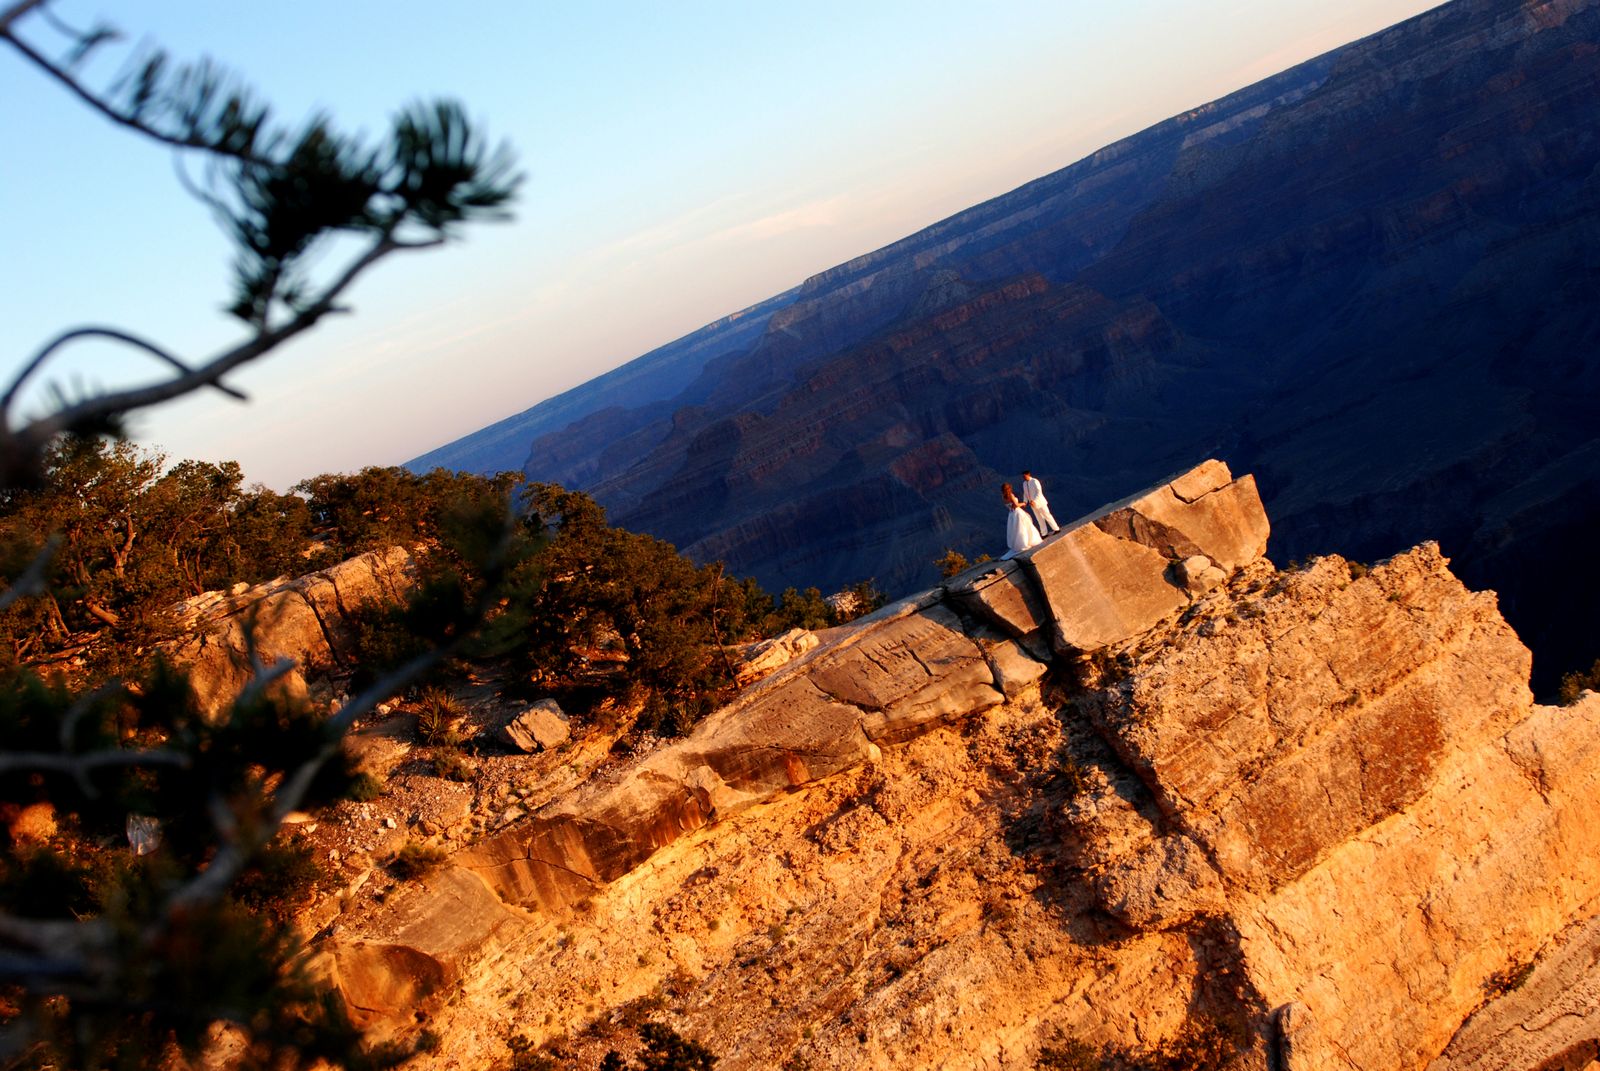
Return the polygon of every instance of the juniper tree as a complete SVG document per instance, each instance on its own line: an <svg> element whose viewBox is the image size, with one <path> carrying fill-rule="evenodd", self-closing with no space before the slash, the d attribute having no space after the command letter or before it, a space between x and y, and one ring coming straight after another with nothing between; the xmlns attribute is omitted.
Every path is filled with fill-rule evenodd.
<svg viewBox="0 0 1600 1071"><path fill-rule="evenodd" d="M286 814L341 788L340 737L352 722L443 656L440 648L418 655L327 717L275 700L270 685L290 667L258 664L256 678L219 722L197 718L180 680L158 667L140 681L112 681L84 693L13 670L0 688L0 810L47 806L61 836L30 846L9 842L0 858L0 1066L154 1066L172 1045L200 1050L228 1023L241 1047L233 1063L280 1066L318 1059L383 1062L383 1054L362 1054L353 1033L303 976L290 931L239 906L273 857L267 847ZM440 245L468 222L503 217L519 180L510 150L487 141L456 102L442 101L406 107L379 142L346 135L324 115L288 126L234 76L211 61L182 62L148 46L129 51L117 77L94 85L82 74L85 57L122 45L110 26L67 27L39 0L21 0L0 7L0 43L99 116L178 156L185 185L232 239L235 255L228 308L242 329L236 344L193 360L117 327L89 323L64 330L25 358L0 397L0 489L8 506L44 482L63 440L115 437L126 415L204 389L243 399L226 377L336 314L351 283L385 258ZM64 350L90 339L115 342L161 368L147 384L126 389L71 393L58 387L55 405L39 415L18 416L20 392ZM24 553L8 547L0 611L49 594L63 535ZM162 819L162 845L145 856L104 847L131 817ZM485 555L478 597L462 607L462 628L488 605L499 566L492 547ZM199 494L233 474L196 469L176 474L173 494ZM310 267L334 236L356 239L354 252L320 271ZM112 560L132 535L101 548ZM101 847L84 858L61 846ZM203 573L203 561L179 565Z"/></svg>

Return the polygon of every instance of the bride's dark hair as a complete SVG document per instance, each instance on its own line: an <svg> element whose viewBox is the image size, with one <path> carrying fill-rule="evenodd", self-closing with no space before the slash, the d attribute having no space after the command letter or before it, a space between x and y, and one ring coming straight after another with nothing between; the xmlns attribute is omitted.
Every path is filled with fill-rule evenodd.
<svg viewBox="0 0 1600 1071"><path fill-rule="evenodd" d="M1013 508L1021 506L1010 483L1003 483L1001 488L1003 499L1008 506Z"/></svg>

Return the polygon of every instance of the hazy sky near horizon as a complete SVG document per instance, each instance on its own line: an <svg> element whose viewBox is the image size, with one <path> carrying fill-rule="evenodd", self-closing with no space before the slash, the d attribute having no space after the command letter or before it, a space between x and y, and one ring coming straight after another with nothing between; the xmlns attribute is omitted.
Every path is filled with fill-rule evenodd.
<svg viewBox="0 0 1600 1071"><path fill-rule="evenodd" d="M287 122L325 108L343 128L381 134L396 108L421 97L456 96L494 137L514 144L526 175L514 222L467 227L462 242L380 263L347 296L355 315L335 317L229 380L252 396L245 406L212 392L147 412L131 426L137 438L176 459L239 460L250 478L281 489L317 473L399 463L512 414L826 269L1064 166L1110 142L1437 5L1434 0L1153 0L960 3L953 0L826 0L801 6L759 2L491 2L447 8L402 0L234 4L181 0L139 5L60 0L52 9L74 25L103 19L184 59L211 55L250 82ZM228 316L230 246L207 212L177 185L173 155L97 117L11 49L0 46L5 283L0 289L0 344L12 369L62 329L90 322L129 329L195 362L243 337ZM39 383L117 387L160 377L160 368L139 354L95 343L70 349ZM88 73L104 82L117 64L99 61ZM30 40L55 41L32 20Z"/></svg>

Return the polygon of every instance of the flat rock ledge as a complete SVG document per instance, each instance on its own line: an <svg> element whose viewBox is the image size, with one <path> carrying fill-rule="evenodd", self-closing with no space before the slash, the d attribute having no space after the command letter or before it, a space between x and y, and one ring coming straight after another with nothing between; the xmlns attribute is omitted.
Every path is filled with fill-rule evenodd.
<svg viewBox="0 0 1600 1071"><path fill-rule="evenodd" d="M984 565L856 621L826 644L804 653L701 722L690 736L659 750L611 780L588 785L549 805L515 828L462 851L387 916L381 934L345 935L326 944L328 969L356 1018L369 1022L410 1016L422 1002L464 980L470 966L504 947L511 932L559 917L678 838L770 798L875 759L882 749L997 706L1039 682L1055 655L1085 652L1138 635L1192 602L1185 568L1232 570L1262 557L1268 534L1268 521L1251 477L1233 479L1225 463L1213 460L1076 521L1036 548L1007 562Z"/></svg>

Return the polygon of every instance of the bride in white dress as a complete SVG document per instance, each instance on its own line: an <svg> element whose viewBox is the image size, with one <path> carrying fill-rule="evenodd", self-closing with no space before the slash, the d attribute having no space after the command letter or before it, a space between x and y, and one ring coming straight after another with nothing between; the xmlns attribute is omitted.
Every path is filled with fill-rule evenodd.
<svg viewBox="0 0 1600 1071"><path fill-rule="evenodd" d="M1032 519L1016 496L1012 486L1006 482L1002 487L1002 496L1008 508L1007 535L1008 552L1004 555L1002 560L1007 559L1040 543L1041 538Z"/></svg>

